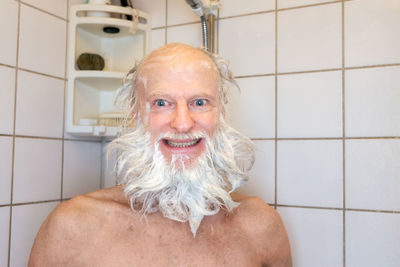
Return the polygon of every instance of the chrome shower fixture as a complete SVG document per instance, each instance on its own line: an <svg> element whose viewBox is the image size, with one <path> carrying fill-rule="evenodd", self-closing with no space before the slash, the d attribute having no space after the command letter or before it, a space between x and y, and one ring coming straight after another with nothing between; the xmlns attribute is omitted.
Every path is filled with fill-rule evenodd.
<svg viewBox="0 0 400 267"><path fill-rule="evenodd" d="M215 35L214 26L215 17L217 16L218 9L220 4L219 0L185 0L187 4L191 7L192 11L199 16L200 16L202 24L203 46L205 48L210 52L215 52L215 48L214 35Z"/></svg>

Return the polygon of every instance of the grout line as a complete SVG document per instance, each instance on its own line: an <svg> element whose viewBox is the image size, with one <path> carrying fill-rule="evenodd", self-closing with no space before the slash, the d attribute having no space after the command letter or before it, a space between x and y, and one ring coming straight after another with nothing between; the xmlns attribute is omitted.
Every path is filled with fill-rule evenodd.
<svg viewBox="0 0 400 267"><path fill-rule="evenodd" d="M18 71L19 73L18 67L19 55L20 33L21 9L21 4L18 0L18 12L17 19L18 17L17 28L17 32L16 55L15 77L14 92L14 107L13 114L14 118L13 125L12 148L12 153L11 174L10 197L10 204L9 223L8 256L7 266L10 267L11 257L11 250L12 228L12 219L13 211L12 207L13 201L14 181L15 153L15 145L16 139L15 135L16 125L16 119L17 99L18 77Z"/></svg>
<svg viewBox="0 0 400 267"><path fill-rule="evenodd" d="M334 1L328 2L318 3L306 5L295 6L291 7L278 9L279 12L284 11L297 9L301 9L306 8L320 6L328 5L341 3L343 1L341 0L336 0L338 1Z"/></svg>
<svg viewBox="0 0 400 267"><path fill-rule="evenodd" d="M278 199L277 193L278 189L278 168L277 170L278 162L277 163L278 159L277 160L278 152L278 139L277 141L278 133L278 75L277 77L278 69L278 15L277 10L278 4L278 0L275 0L275 4L274 17L275 15L274 36L275 40L274 41L275 56L274 61L275 59L274 66L275 70L274 71L274 88L275 100L274 98L275 104L275 111L274 109L275 115L275 128L274 147L274 158L275 156L274 163L274 199L275 209L277 209L277 206L276 206Z"/></svg>
<svg viewBox="0 0 400 267"><path fill-rule="evenodd" d="M271 73L267 74L262 74L246 75L242 75L234 76L235 79L246 78L264 77L276 76L276 73Z"/></svg>
<svg viewBox="0 0 400 267"><path fill-rule="evenodd" d="M16 203L11 205L12 207L19 206L29 205L36 204L41 204L46 203L57 202L62 200L62 198L58 199L44 200L38 201L24 202Z"/></svg>
<svg viewBox="0 0 400 267"><path fill-rule="evenodd" d="M345 159L346 151L346 127L345 129L346 122L345 97L345 65L345 19L344 1L341 2L341 16L342 46L342 138L343 136L342 143L342 200L343 206L342 221L342 240L343 246L342 250L343 260L343 267L347 266L346 265L346 197L345 199L346 193L346 157Z"/></svg>
<svg viewBox="0 0 400 267"><path fill-rule="evenodd" d="M167 34L168 30L168 0L165 0L165 31L164 33L165 39L164 43L165 45L168 44L168 39L166 38L168 38Z"/></svg>
<svg viewBox="0 0 400 267"><path fill-rule="evenodd" d="M392 63L388 64L379 64L371 65L359 66L347 67L343 68L346 70L350 70L365 69L375 68L390 67L396 67L400 66L400 63Z"/></svg>
<svg viewBox="0 0 400 267"><path fill-rule="evenodd" d="M272 13L276 13L276 7L275 9L260 11L256 12L252 12L243 14L234 15L222 17L218 18L221 20L231 19L234 18L238 18L246 16L250 16L264 14Z"/></svg>
<svg viewBox="0 0 400 267"><path fill-rule="evenodd" d="M40 75L60 80L64 81L68 80L65 78L63 78L56 76L48 74L35 71L23 68L18 68L18 70L27 72Z"/></svg>
<svg viewBox="0 0 400 267"><path fill-rule="evenodd" d="M169 25L164 28L172 28L184 26L197 24L201 24L201 21L196 21L194 22L189 22L177 24Z"/></svg>
<svg viewBox="0 0 400 267"><path fill-rule="evenodd" d="M30 7L39 11L47 14L62 20L67 21L67 19L57 15L45 10L32 5L31 4L20 1L20 3L28 7ZM68 11L68 8L67 9Z"/></svg>
<svg viewBox="0 0 400 267"><path fill-rule="evenodd" d="M14 66L3 63L0 63L1 68L2 67L6 67L14 69L16 69L16 67Z"/></svg>

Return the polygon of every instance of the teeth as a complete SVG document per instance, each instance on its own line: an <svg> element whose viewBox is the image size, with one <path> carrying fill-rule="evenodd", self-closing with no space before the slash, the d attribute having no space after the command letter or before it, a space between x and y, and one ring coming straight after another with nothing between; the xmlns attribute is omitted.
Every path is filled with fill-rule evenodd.
<svg viewBox="0 0 400 267"><path fill-rule="evenodd" d="M173 147L179 147L179 148L192 146L196 144L200 141L200 139L196 139L196 140L189 142L181 142L177 143L167 140L166 139L167 144Z"/></svg>

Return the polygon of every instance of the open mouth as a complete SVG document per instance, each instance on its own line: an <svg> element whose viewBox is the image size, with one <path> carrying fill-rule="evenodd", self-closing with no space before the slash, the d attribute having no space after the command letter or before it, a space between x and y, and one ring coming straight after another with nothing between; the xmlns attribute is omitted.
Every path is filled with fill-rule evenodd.
<svg viewBox="0 0 400 267"><path fill-rule="evenodd" d="M201 140L201 138L197 139L191 140L173 140L163 139L164 143L171 147L176 148L182 148L191 147L197 145Z"/></svg>

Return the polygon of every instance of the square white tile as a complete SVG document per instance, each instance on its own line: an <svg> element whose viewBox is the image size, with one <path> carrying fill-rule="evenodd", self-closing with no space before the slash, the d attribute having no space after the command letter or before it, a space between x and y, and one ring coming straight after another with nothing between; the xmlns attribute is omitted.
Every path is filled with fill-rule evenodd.
<svg viewBox="0 0 400 267"><path fill-rule="evenodd" d="M256 77L254 78L247 78L237 79L238 84L240 87L240 93L236 88L232 88L231 92L229 92L230 101L228 102L227 115L233 127L251 138L271 138L275 137L275 84L274 77Z"/></svg>
<svg viewBox="0 0 400 267"><path fill-rule="evenodd" d="M243 75L266 74L275 72L275 22L274 13L268 13L256 15L219 20L219 50L220 54L231 62L231 69L236 76Z"/></svg>
<svg viewBox="0 0 400 267"><path fill-rule="evenodd" d="M295 7L308 5L315 4L334 2L338 0L278 0L278 9L294 7Z"/></svg>
<svg viewBox="0 0 400 267"><path fill-rule="evenodd" d="M30 7L21 4L20 25L20 29L19 56L18 61L19 67L64 78L65 74L66 40L66 21L60 19Z"/></svg>
<svg viewBox="0 0 400 267"><path fill-rule="evenodd" d="M21 0L22 3L26 3L48 12L52 14L63 18L66 19L67 15L67 1L69 0Z"/></svg>
<svg viewBox="0 0 400 267"><path fill-rule="evenodd" d="M135 8L151 14L152 18L152 28L165 26L166 22L165 23L166 9L166 0L154 0L150 1L146 0L135 0L133 3Z"/></svg>
<svg viewBox="0 0 400 267"><path fill-rule="evenodd" d="M13 207L12 220L11 247L10 266L27 266L32 246L37 233L48 214L56 207L59 202L53 202L49 203L46 203L29 205L25 205Z"/></svg>
<svg viewBox="0 0 400 267"><path fill-rule="evenodd" d="M63 188L63 198L70 198L79 194L84 194L100 189L101 157L101 142L65 141L64 146Z"/></svg>
<svg viewBox="0 0 400 267"><path fill-rule="evenodd" d="M393 210L400 211L400 198L398 193L400 192L400 140L348 140L346 143L346 206L350 208L388 210Z"/></svg>
<svg viewBox="0 0 400 267"><path fill-rule="evenodd" d="M346 267L371 266L376 266L395 267L400 266L400 242L399 244L400 236L399 226L400 224L400 214L375 213L369 212L354 212L350 211L346 213Z"/></svg>
<svg viewBox="0 0 400 267"><path fill-rule="evenodd" d="M1 83L0 90L0 133L5 134L12 134L14 125L14 112L15 90L15 69L10 68L2 66L0 66L0 79Z"/></svg>
<svg viewBox="0 0 400 267"><path fill-rule="evenodd" d="M264 200L264 201L268 203L273 204L275 199L275 146L274 141L254 141L255 145L255 162L249 174L249 180L243 187L239 188L238 193L240 193L251 196L257 196Z"/></svg>
<svg viewBox="0 0 400 267"><path fill-rule="evenodd" d="M345 1L345 54L345 61L346 67L394 63L400 62L400 35L399 37L400 18L399 14L400 10L400 2L397 0L365 0L361 1Z"/></svg>
<svg viewBox="0 0 400 267"><path fill-rule="evenodd" d="M333 72L327 72L287 75L278 76L278 93L277 101L278 137L342 137L342 74L338 71Z"/></svg>
<svg viewBox="0 0 400 267"><path fill-rule="evenodd" d="M173 25L192 22L196 22L200 21L200 17L193 12L191 8L186 2L187 1L175 0L168 0L167 15L167 24L168 26Z"/></svg>
<svg viewBox="0 0 400 267"><path fill-rule="evenodd" d="M300 267L318 267L322 266L327 267L337 267L343 265L342 217L342 212L335 210L328 210L310 209L278 207L278 211L281 216L288 233L290 243L293 262L293 266Z"/></svg>
<svg viewBox="0 0 400 267"><path fill-rule="evenodd" d="M0 3L0 25L7 25L6 27L2 27L1 52L0 50L0 63L16 66L17 50L17 45L18 23L18 2L14 0L2 0Z"/></svg>
<svg viewBox="0 0 400 267"><path fill-rule="evenodd" d="M165 33L166 29L159 29L155 30L152 30L152 50L154 50L164 45L165 45Z"/></svg>
<svg viewBox="0 0 400 267"><path fill-rule="evenodd" d="M342 40L341 29L341 3L289 10L278 12L278 72L290 72L312 70L338 68L342 66L342 53L341 44Z"/></svg>
<svg viewBox="0 0 400 267"><path fill-rule="evenodd" d="M15 143L15 152L13 198L14 203L60 199L61 183L61 170L62 148L62 141L58 140L49 140L22 138L16 138Z"/></svg>
<svg viewBox="0 0 400 267"><path fill-rule="evenodd" d="M12 169L12 137L6 137L0 136L0 204L9 204L10 202L11 181Z"/></svg>
<svg viewBox="0 0 400 267"><path fill-rule="evenodd" d="M242 0L221 0L220 3L220 11L219 16L222 17L232 16L252 13L257 12L266 11L270 11L275 9L275 0L249 0L244 4Z"/></svg>
<svg viewBox="0 0 400 267"><path fill-rule="evenodd" d="M62 137L63 129L64 81L57 79L22 71L19 71L18 76L17 101L16 118L16 134L33 136L56 137Z"/></svg>
<svg viewBox="0 0 400 267"><path fill-rule="evenodd" d="M198 23L194 24L187 25L174 27L172 27L167 29L167 42L168 44L177 42L182 43L183 43L196 47L201 47L203 44L202 38L201 25Z"/></svg>
<svg viewBox="0 0 400 267"><path fill-rule="evenodd" d="M346 107L345 111L346 121L346 136L356 136L360 137L371 136L400 136L400 77L400 67L386 67L382 68L351 70L346 71L345 92L345 103Z"/></svg>
<svg viewBox="0 0 400 267"><path fill-rule="evenodd" d="M10 207L0 207L0 266L7 266L8 262L8 256L9 226L10 221L9 219L10 211Z"/></svg>
<svg viewBox="0 0 400 267"><path fill-rule="evenodd" d="M305 141L278 141L277 156L277 198L278 204L326 207L342 207L342 202L343 196L342 189L343 185L342 164L342 142L335 140L324 140L322 141L309 140Z"/></svg>

